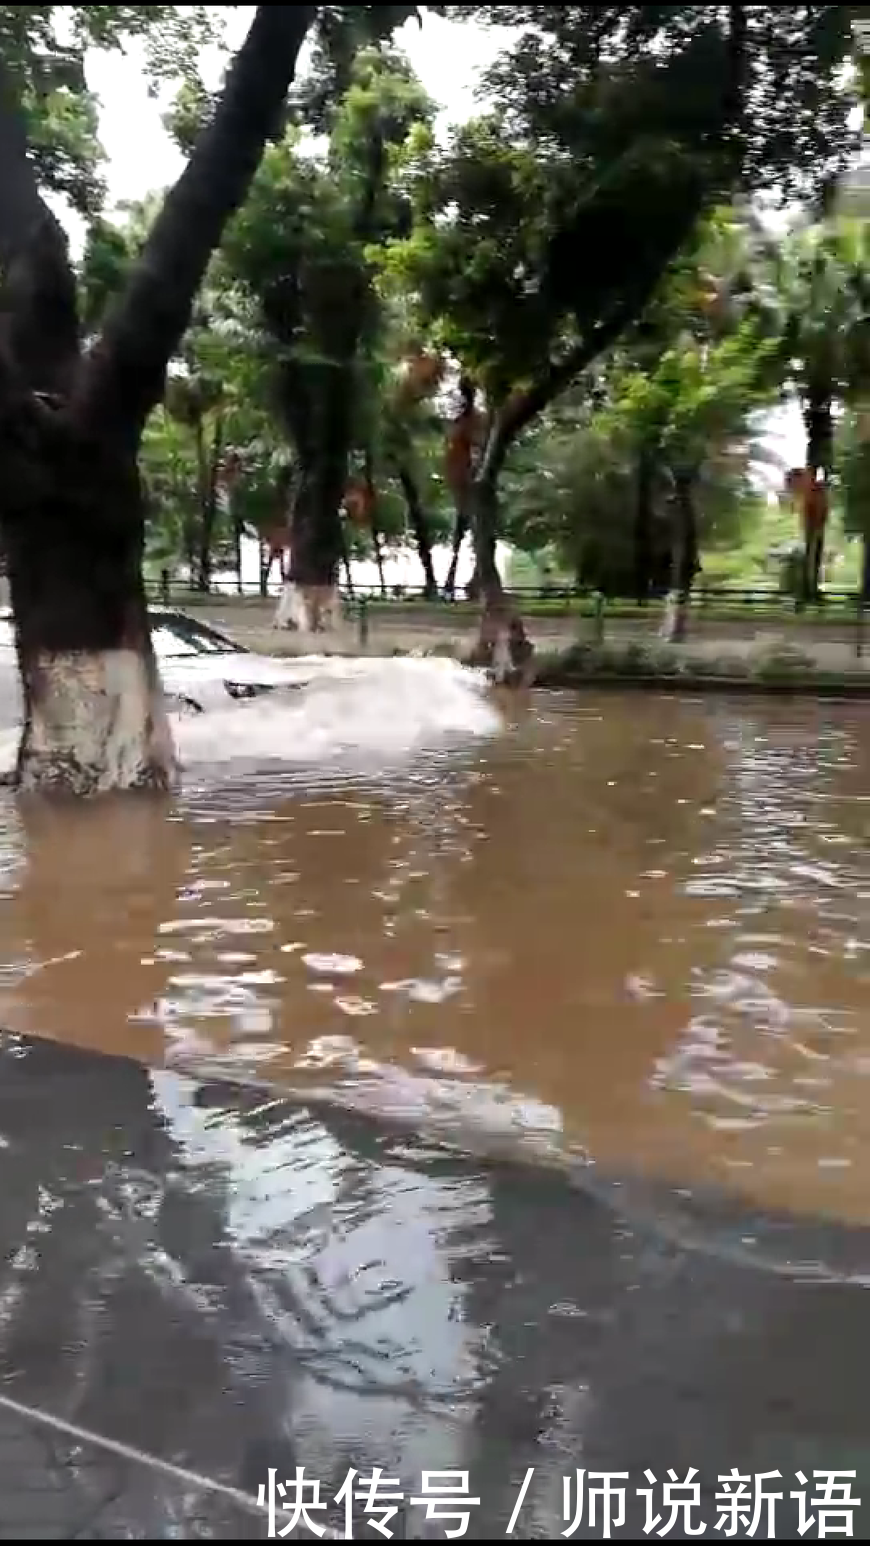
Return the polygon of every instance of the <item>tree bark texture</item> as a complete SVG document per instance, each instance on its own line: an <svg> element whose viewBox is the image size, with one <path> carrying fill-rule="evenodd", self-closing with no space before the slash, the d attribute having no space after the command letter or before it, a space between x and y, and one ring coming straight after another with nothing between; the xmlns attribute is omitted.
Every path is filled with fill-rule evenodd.
<svg viewBox="0 0 870 1546"><path fill-rule="evenodd" d="M645 604L649 597L651 585L653 520L654 520L653 497L655 469L655 460L649 449L644 445L639 452L636 474L636 498L634 532L635 594L639 605Z"/></svg>
<svg viewBox="0 0 870 1546"><path fill-rule="evenodd" d="M432 555L432 543L427 519L416 481L408 466L400 461L396 468L398 478L405 499L409 522L415 542L424 576L424 597L428 600L437 600L438 590Z"/></svg>
<svg viewBox="0 0 870 1546"><path fill-rule="evenodd" d="M475 553L475 574L482 606L480 631L473 663L487 667L496 683L518 685L527 681L530 672L533 650L514 602L505 592L497 566L496 549L499 514L497 483L494 478L478 477L472 488L471 522Z"/></svg>
<svg viewBox="0 0 870 1546"><path fill-rule="evenodd" d="M246 194L268 137L280 127L281 111L298 53L316 7L260 7L229 73L221 101L157 219L143 250L98 339L87 352L80 345L75 281L63 232L36 187L16 88L0 66L0 461L0 528L6 551L26 714L18 760L18 783L25 790L61 790L80 795L120 789L173 787L178 772L150 632L141 569L145 515L136 458L144 422L164 393L166 367L188 324L197 289L227 222Z"/></svg>
<svg viewBox="0 0 870 1546"><path fill-rule="evenodd" d="M303 307L298 290L281 281L263 290L260 301L265 324L286 353L277 373L280 406L297 459L297 485L291 513L291 567L273 624L317 633L337 624L339 619L338 573L345 549L342 516L356 426L358 382L357 363L370 295L371 275L360 252L309 273L304 304L308 311L308 329L321 358L303 363L294 355ZM372 132L368 163L352 225L355 238L362 244L371 240L376 206L385 173L383 146L378 132ZM383 571L379 534L372 523L371 531L383 589Z"/></svg>
<svg viewBox="0 0 870 1546"><path fill-rule="evenodd" d="M452 543L451 558L447 576L445 581L444 594L446 598L452 599L455 594L458 565L462 546L468 534L470 523L468 508L460 508L456 510ZM471 501L466 500L466 505Z"/></svg>
<svg viewBox="0 0 870 1546"><path fill-rule="evenodd" d="M371 452L367 450L365 456L363 479L369 516L370 531L378 574L381 597L385 599L387 593L384 570L383 547L377 517L377 493L374 480L373 458Z"/></svg>
<svg viewBox="0 0 870 1546"><path fill-rule="evenodd" d="M802 498L804 549L802 600L806 602L818 601L820 593L820 582L829 507L829 490L834 458L833 395L827 383L819 383L809 394L804 413L806 441L806 465Z"/></svg>
<svg viewBox="0 0 870 1546"><path fill-rule="evenodd" d="M219 474L223 448L224 416L220 408L215 415L210 446L206 436L206 426L201 417L197 423L197 454L198 492L200 508L200 524L196 571L196 588L203 593L208 593L211 585L212 553L218 510Z"/></svg>
<svg viewBox="0 0 870 1546"><path fill-rule="evenodd" d="M338 624L338 575L345 548L341 511L347 481L352 401L350 390L344 390L343 372L336 372L335 390L312 393L306 404L307 421L304 430L299 418L300 405L296 405L296 443L301 456L290 516L290 565L275 617L275 626L316 633L330 630Z"/></svg>
<svg viewBox="0 0 870 1546"><path fill-rule="evenodd" d="M688 631L688 619L691 591L698 568L698 550L697 519L694 496L693 474L680 472L674 475L673 508L674 530L672 557L672 583L660 636L667 642L676 643L684 641Z"/></svg>

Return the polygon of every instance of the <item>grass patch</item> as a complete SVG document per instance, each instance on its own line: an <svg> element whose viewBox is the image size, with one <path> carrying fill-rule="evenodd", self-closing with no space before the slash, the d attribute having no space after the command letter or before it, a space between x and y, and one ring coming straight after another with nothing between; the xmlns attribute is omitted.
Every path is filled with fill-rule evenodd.
<svg viewBox="0 0 870 1546"><path fill-rule="evenodd" d="M818 667L812 657L785 641L764 642L747 655L730 654L726 651L713 655L694 654L690 647L636 641L598 644L590 641L577 643L566 650L543 652L536 657L536 685L555 688L616 681L670 685L730 686L744 684L753 688L860 691L870 696L870 673L856 663L855 667L834 671Z"/></svg>
<svg viewBox="0 0 870 1546"><path fill-rule="evenodd" d="M831 622L840 624L856 620L857 602L851 599L833 598L821 605L797 612L790 598L771 595L770 599L748 600L717 598L706 601L698 599L691 604L691 617L702 622L731 621L747 622L777 620L781 622L794 619L807 624ZM608 620L641 622L660 619L664 611L665 601L651 601L644 607L630 601L609 600L600 610L594 597L541 599L517 597L517 603L522 616L530 620L562 620L568 618L591 621L601 614L606 625ZM463 600L436 603L404 598L371 600L366 603L369 616L400 619L404 616L443 618L451 617L472 627L480 615L480 603Z"/></svg>

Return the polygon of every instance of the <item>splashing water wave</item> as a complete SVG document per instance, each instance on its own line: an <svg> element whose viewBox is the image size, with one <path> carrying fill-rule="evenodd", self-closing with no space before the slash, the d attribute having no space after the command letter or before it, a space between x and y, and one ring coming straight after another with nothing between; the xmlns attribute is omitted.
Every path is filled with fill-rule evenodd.
<svg viewBox="0 0 870 1546"><path fill-rule="evenodd" d="M501 715L488 698L486 677L445 658L394 658L307 661L308 677L299 681L300 690L181 719L176 726L177 747L183 765L291 761L300 765L352 757L355 763L399 763L422 748L495 735L502 727Z"/></svg>
<svg viewBox="0 0 870 1546"><path fill-rule="evenodd" d="M486 675L445 658L419 657L376 658L308 657L289 662L267 660L264 669L248 676L273 684L275 692L252 701L223 700L224 664L219 657L198 663L195 684L184 682L185 692L195 700L197 685L218 690L220 698L204 692L208 711L201 714L175 713L180 686L169 673L167 699L178 753L183 769L282 762L310 766L350 761L358 768L399 766L418 751L497 735L503 725L501 714L489 699ZM0 772L7 783L14 768L20 734L17 728L0 731Z"/></svg>

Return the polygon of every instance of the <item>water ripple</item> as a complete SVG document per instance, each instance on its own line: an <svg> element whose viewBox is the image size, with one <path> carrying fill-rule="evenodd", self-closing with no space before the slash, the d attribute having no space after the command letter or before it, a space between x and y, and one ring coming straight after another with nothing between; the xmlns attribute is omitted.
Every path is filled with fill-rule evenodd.
<svg viewBox="0 0 870 1546"><path fill-rule="evenodd" d="M382 760L370 757L386 715L359 679L312 707L314 740L332 723L335 755L312 766L304 736L292 758L240 767L234 753L213 777L205 759L168 819L145 813L102 821L65 817L43 829L9 802L0 814L3 957L0 1009L7 1024L185 1066L267 1079L450 1138L451 1142L531 1155L586 1153L605 1166L697 1178L775 1201L870 1215L862 1176L870 1161L870 1047L865 1007L870 986L870 866L866 819L867 726L858 712L791 705L545 697L518 705L498 736L478 684L409 672L397 689L396 718L410 718L402 734L389 727ZM295 734L301 723L269 710L261 735ZM456 693L464 694L464 733L450 738ZM247 709L238 742L254 746Z"/></svg>

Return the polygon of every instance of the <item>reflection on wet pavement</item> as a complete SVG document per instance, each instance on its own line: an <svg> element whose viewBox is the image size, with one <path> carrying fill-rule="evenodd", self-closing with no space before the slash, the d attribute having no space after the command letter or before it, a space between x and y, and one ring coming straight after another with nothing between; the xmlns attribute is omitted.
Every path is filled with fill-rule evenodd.
<svg viewBox="0 0 870 1546"><path fill-rule="evenodd" d="M288 1475L300 1464L331 1499L351 1468L398 1477L406 1497L418 1496L422 1470L468 1469L479 1502L468 1533L473 1538L504 1534L527 1467L535 1468L516 1535L554 1539L564 1528L562 1478L579 1467L630 1473L626 1530L642 1525L643 1470L699 1468L703 1517L713 1529L718 1475L780 1469L788 1493L796 1469L857 1467L856 1497L869 1482L863 1361L847 1354L861 1345L866 1317L865 1290L848 1284L806 1283L735 1263L715 1250L681 1248L656 1227L671 1205L663 1188L641 1226L577 1185L532 1170L470 1162L332 1110L315 1113L281 1099L8 1036L0 1043L0 1116L3 1254L0 1326L2 1392L252 1494L271 1466ZM792 1255L844 1249L863 1273L870 1271L870 1236L783 1221ZM151 1535L171 1535L172 1492L153 1476L148 1514ZM113 1538L128 1535L143 1494L140 1488L114 1501ZM426 1534L421 1508L406 1503L402 1528L408 1537ZM777 1536L798 1539L793 1503L781 1504ZM190 1533L229 1535L226 1512L222 1524ZM723 1236L741 1226L722 1216Z"/></svg>

